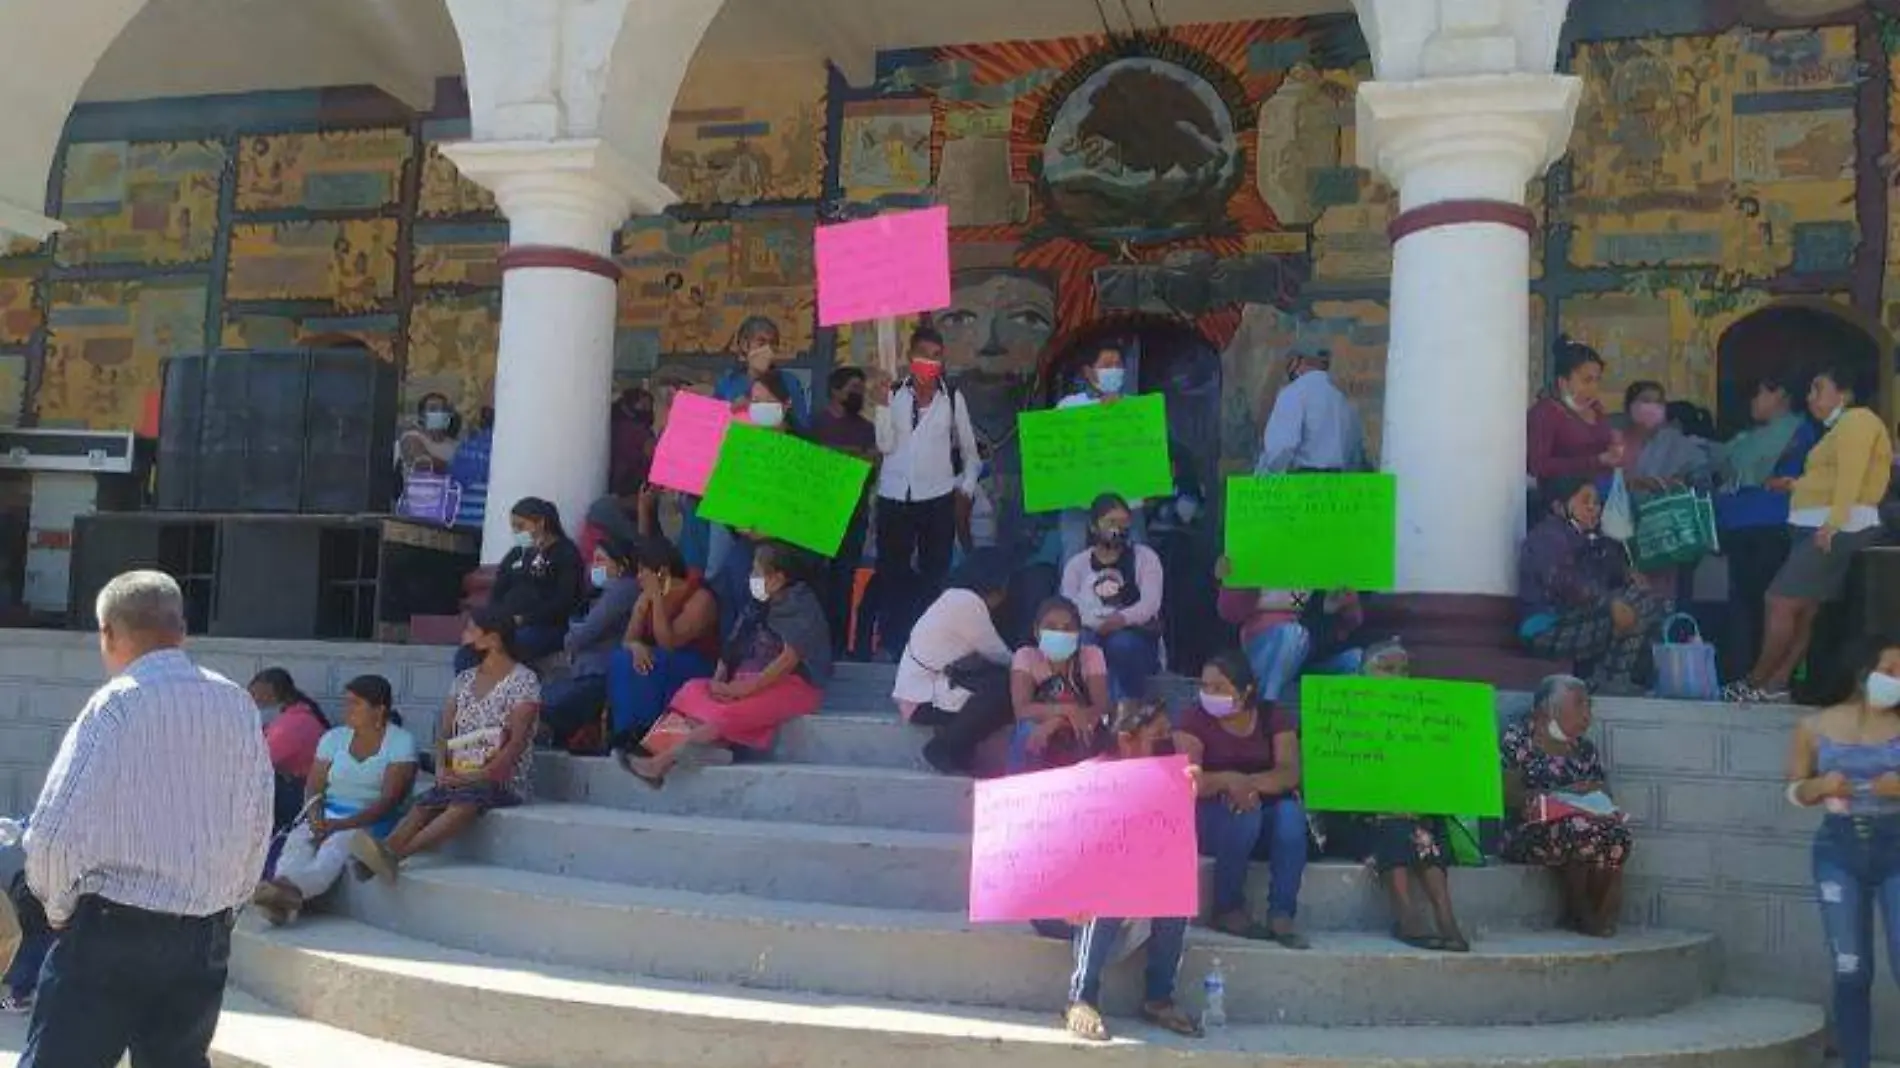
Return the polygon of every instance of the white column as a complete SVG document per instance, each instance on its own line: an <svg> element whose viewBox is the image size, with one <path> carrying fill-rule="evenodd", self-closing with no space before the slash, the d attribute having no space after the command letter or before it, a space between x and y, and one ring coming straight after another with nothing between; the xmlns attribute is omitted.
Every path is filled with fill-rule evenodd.
<svg viewBox="0 0 1900 1068"><path fill-rule="evenodd" d="M1525 205L1527 184L1564 152L1581 91L1577 79L1549 74L1515 73L1364 83L1358 97L1359 159L1397 186L1402 214L1396 219L1382 453L1385 469L1398 475L1397 589L1400 593L1510 595L1515 589L1515 562L1524 522L1530 221Z"/></svg>
<svg viewBox="0 0 1900 1068"><path fill-rule="evenodd" d="M496 427L482 546L483 563L497 563L510 547L508 512L520 498L532 496L554 501L569 529L578 529L587 507L606 487L618 268L611 259L613 235L631 214L657 212L675 199L648 169L637 168L597 140L535 142L467 142L445 149L464 175L492 190L510 223L510 247L503 257L503 303L495 397Z"/></svg>

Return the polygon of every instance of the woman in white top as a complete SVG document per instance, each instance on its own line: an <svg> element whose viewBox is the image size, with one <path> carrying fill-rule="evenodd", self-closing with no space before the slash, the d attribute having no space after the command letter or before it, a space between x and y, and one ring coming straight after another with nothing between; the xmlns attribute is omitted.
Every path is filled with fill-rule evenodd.
<svg viewBox="0 0 1900 1068"><path fill-rule="evenodd" d="M1092 361L1082 367L1078 388L1058 401L1057 410L1100 404L1112 404L1133 393L1125 352L1119 343L1110 341L1100 344ZM1063 511L1059 518L1059 529L1062 545L1062 558L1066 560L1078 555L1090 546L1090 510L1075 508ZM1145 515L1137 501L1131 508L1131 540L1137 543L1146 543Z"/></svg>
<svg viewBox="0 0 1900 1068"><path fill-rule="evenodd" d="M1159 670L1160 622L1164 588L1164 567L1158 555L1149 547L1132 542L1134 514L1126 500L1117 494L1103 494L1090 509L1090 547L1067 560L1059 592L1079 608L1086 642L1102 647L1108 666L1112 702L1145 697L1149 679Z"/></svg>
<svg viewBox="0 0 1900 1068"><path fill-rule="evenodd" d="M1010 574L1009 556L994 548L976 550L964 560L949 587L920 617L899 660L893 694L901 715L910 723L935 729L935 737L923 747L926 761L945 774L968 774L977 747L991 734L1008 727L1012 721L1008 674L1011 652L993 621L1007 600Z"/></svg>
<svg viewBox="0 0 1900 1068"><path fill-rule="evenodd" d="M391 684L382 676L364 675L345 685L344 725L328 731L320 740L307 785L304 817L291 829L272 878L259 884L252 899L273 926L293 922L307 902L329 890L350 860L350 843L355 829L379 836L389 833L413 787L417 764L417 746L392 707Z"/></svg>

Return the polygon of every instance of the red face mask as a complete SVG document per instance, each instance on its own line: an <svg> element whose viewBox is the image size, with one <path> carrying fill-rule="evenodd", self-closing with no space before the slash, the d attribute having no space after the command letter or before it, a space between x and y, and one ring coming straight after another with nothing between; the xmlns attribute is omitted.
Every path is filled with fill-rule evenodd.
<svg viewBox="0 0 1900 1068"><path fill-rule="evenodd" d="M919 381L927 383L935 383L942 375L942 364L936 360L913 359L910 364L910 371L912 376Z"/></svg>

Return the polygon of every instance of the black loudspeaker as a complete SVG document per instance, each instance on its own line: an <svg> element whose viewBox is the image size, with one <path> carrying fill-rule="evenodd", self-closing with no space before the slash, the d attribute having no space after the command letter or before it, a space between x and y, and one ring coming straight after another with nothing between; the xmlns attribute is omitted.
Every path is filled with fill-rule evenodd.
<svg viewBox="0 0 1900 1068"><path fill-rule="evenodd" d="M385 511L393 496L393 447L397 398L396 369L366 350L335 349L293 352L235 351L172 358L165 364L157 493L160 509L188 511L359 514Z"/></svg>

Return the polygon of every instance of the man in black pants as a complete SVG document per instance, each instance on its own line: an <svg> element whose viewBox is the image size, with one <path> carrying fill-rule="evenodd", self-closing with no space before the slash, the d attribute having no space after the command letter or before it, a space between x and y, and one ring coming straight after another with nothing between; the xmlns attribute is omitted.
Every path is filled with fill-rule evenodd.
<svg viewBox="0 0 1900 1068"><path fill-rule="evenodd" d="M885 651L901 651L918 616L941 592L949 569L956 528L957 496L973 499L979 470L977 444L965 403L943 379L943 340L935 330L924 328L914 334L909 345L909 377L875 413L877 446L883 457L878 486L877 523L877 567L882 604L880 644Z"/></svg>
<svg viewBox="0 0 1900 1068"><path fill-rule="evenodd" d="M867 380L864 370L849 366L835 369L828 379L829 404L812 419L811 438L815 443L871 462L874 468L881 458L875 426L863 415L867 399ZM831 560L826 605L835 658L843 658L851 647L851 603L865 547L870 508L868 489L849 523L837 555Z"/></svg>

